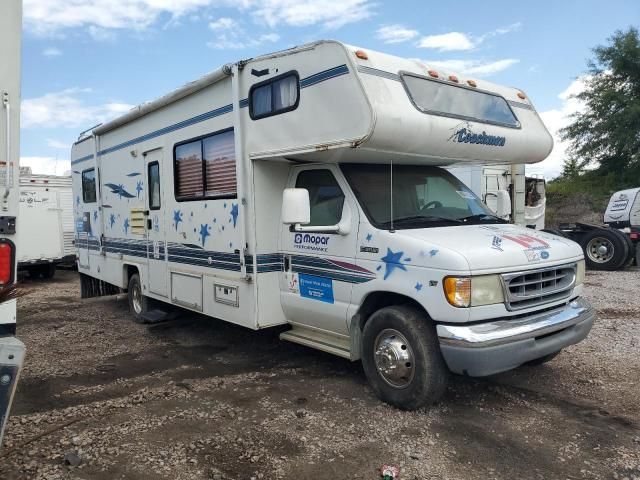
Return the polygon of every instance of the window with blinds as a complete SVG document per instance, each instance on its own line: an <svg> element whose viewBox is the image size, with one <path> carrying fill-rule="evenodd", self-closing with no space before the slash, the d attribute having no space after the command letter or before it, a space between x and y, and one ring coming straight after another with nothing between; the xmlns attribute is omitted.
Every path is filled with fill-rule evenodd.
<svg viewBox="0 0 640 480"><path fill-rule="evenodd" d="M221 132L175 146L174 163L175 192L177 201L211 198L228 198L237 196L235 150L233 129Z"/></svg>

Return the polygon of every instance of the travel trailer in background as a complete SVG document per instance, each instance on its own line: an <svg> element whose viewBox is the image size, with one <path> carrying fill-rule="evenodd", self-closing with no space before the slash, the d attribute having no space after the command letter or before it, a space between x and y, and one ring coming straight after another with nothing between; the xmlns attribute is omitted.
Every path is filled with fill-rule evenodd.
<svg viewBox="0 0 640 480"><path fill-rule="evenodd" d="M448 169L474 192L492 211L496 212L499 195L507 195L511 203L511 213L504 218L510 222L538 230L545 229L546 195L546 183L543 176L537 175L526 176L524 163L515 165L478 165L467 167L452 167Z"/></svg>
<svg viewBox="0 0 640 480"><path fill-rule="evenodd" d="M22 167L20 171L20 199L19 214L21 221L21 227L18 231L18 269L26 272L32 277L52 278L55 273L56 265L63 263L75 265L73 197L71 181L71 176L38 175L31 173L30 167Z"/></svg>
<svg viewBox="0 0 640 480"><path fill-rule="evenodd" d="M290 325L280 338L362 362L366 376L380 399L409 410L435 401L445 389L449 372L479 377L554 358L563 348L587 337L595 314L583 296L584 262L580 246L565 238L513 225L504 220L511 212L511 201L502 189L496 194L495 215L470 188L442 167L477 165L516 165L544 160L552 148L552 139L525 94L516 89L432 69L422 63L329 41L320 41L229 65L82 135L72 147L74 206L82 297L92 297L127 290L132 314L139 322L158 321L170 304L254 329ZM525 179L520 179L517 193L524 195Z"/></svg>
<svg viewBox="0 0 640 480"><path fill-rule="evenodd" d="M13 397L25 355L25 347L16 337L16 293L15 286L17 273L16 268L17 249L16 230L20 230L20 223L18 219L19 207L19 137L20 115L20 68L22 4L20 0L6 0L2 3L0 19L0 116L0 315L0 445L3 436Z"/></svg>

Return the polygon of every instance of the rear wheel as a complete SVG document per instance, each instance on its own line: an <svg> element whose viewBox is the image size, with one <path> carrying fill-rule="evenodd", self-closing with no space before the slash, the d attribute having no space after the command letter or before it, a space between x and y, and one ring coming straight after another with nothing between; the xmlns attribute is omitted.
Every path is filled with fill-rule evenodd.
<svg viewBox="0 0 640 480"><path fill-rule="evenodd" d="M434 325L423 313L409 306L389 306L375 312L365 325L363 333L362 358L363 368L373 390L380 399L401 409L413 410L435 402L440 398L446 389L449 373L441 354Z"/></svg>
<svg viewBox="0 0 640 480"><path fill-rule="evenodd" d="M47 264L42 266L41 267L41 276L45 279L51 279L54 277L56 270L56 265L54 264Z"/></svg>
<svg viewBox="0 0 640 480"><path fill-rule="evenodd" d="M615 270L621 267L627 259L628 247L627 241L610 229L601 228L590 231L582 238L581 245L584 251L586 264L590 269L601 270Z"/></svg>
<svg viewBox="0 0 640 480"><path fill-rule="evenodd" d="M137 323L145 323L144 315L148 310L148 298L143 295L139 276L137 273L130 276L128 287L128 298L129 308L134 317L134 321Z"/></svg>

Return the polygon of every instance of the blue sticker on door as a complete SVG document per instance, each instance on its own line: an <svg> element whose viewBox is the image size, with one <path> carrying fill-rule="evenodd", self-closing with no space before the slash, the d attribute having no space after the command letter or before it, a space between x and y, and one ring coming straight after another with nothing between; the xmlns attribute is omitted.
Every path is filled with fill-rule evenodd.
<svg viewBox="0 0 640 480"><path fill-rule="evenodd" d="M332 279L329 278L319 277L303 274L299 274L299 284L300 294L302 297L333 304L334 302Z"/></svg>

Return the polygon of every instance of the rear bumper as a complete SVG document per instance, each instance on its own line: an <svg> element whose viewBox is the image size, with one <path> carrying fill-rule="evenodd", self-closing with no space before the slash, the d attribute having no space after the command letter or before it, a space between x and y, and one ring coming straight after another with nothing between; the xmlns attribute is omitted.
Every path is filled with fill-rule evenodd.
<svg viewBox="0 0 640 480"><path fill-rule="evenodd" d="M17 384L20 372L25 356L25 346L21 341L14 337L0 337L0 445L1 447L4 430Z"/></svg>
<svg viewBox="0 0 640 480"><path fill-rule="evenodd" d="M557 309L516 319L503 319L471 325L437 325L437 331L443 356L451 372L473 376L486 376L512 369L529 361L560 350L565 347L579 342L587 336L595 320L595 311L585 299L580 297Z"/></svg>

